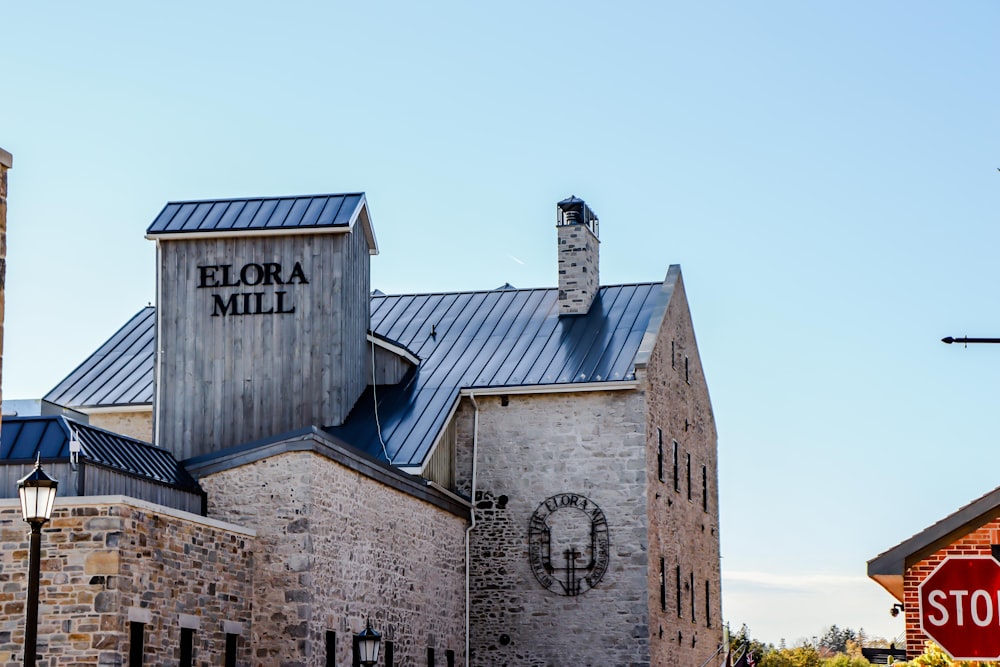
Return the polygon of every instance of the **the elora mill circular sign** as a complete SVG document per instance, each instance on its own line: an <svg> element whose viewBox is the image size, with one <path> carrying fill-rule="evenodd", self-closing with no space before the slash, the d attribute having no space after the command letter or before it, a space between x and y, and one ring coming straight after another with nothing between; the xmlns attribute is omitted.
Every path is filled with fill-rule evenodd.
<svg viewBox="0 0 1000 667"><path fill-rule="evenodd" d="M531 517L528 530L529 560L533 575L544 588L559 595L574 596L584 593L597 585L607 571L610 553L608 524L604 513L593 501L579 494L561 493L548 498L540 504Z"/></svg>

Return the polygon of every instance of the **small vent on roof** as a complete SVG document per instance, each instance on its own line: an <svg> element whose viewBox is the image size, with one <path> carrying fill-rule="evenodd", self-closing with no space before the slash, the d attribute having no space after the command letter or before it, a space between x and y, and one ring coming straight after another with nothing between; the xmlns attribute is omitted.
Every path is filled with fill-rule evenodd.
<svg viewBox="0 0 1000 667"><path fill-rule="evenodd" d="M494 291L512 291L518 289L512 285L509 282L505 282L504 284L494 289Z"/></svg>
<svg viewBox="0 0 1000 667"><path fill-rule="evenodd" d="M373 289L371 293L371 296L385 296L385 293L378 289Z"/></svg>

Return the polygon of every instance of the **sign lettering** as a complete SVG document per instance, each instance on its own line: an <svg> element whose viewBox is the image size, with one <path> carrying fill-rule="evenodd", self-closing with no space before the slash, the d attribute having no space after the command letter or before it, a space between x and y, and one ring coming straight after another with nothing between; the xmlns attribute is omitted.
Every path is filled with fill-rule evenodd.
<svg viewBox="0 0 1000 667"><path fill-rule="evenodd" d="M239 288L264 286L277 288L272 291L242 291L212 292L211 297L211 316L218 317L257 315L292 314L295 310L289 291L278 287L310 284L301 263L296 261L290 271L286 271L279 262L249 263L237 268L234 264L209 264L197 266L197 289Z"/></svg>

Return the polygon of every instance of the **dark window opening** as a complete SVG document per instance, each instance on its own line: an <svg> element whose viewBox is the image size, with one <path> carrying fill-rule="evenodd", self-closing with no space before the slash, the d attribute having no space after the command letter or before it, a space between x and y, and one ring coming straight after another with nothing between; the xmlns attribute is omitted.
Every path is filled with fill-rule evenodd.
<svg viewBox="0 0 1000 667"><path fill-rule="evenodd" d="M671 367L676 369L676 364L675 359L676 361L675 341L671 341Z"/></svg>
<svg viewBox="0 0 1000 667"><path fill-rule="evenodd" d="M326 667L336 667L336 631L326 631L325 634Z"/></svg>
<svg viewBox="0 0 1000 667"><path fill-rule="evenodd" d="M687 488L687 498L690 502L692 499L691 469L691 456L689 452L686 456L686 466Z"/></svg>
<svg viewBox="0 0 1000 667"><path fill-rule="evenodd" d="M394 642L390 641L386 641L384 648L384 655L385 667L393 667L394 663Z"/></svg>
<svg viewBox="0 0 1000 667"><path fill-rule="evenodd" d="M682 618L682 601L681 578L681 569L680 565L676 565L676 592L677 614L678 618Z"/></svg>
<svg viewBox="0 0 1000 667"><path fill-rule="evenodd" d="M450 650L446 650L446 663L447 667L455 667L455 654L454 650L448 649Z"/></svg>
<svg viewBox="0 0 1000 667"><path fill-rule="evenodd" d="M696 616L695 611L696 607L694 578L693 571L689 576L689 585L691 593L691 618L692 622L696 622Z"/></svg>
<svg viewBox="0 0 1000 667"><path fill-rule="evenodd" d="M712 625L711 616L710 593L710 583L707 579L705 582L705 606L706 626L710 628Z"/></svg>
<svg viewBox="0 0 1000 667"><path fill-rule="evenodd" d="M358 637L355 634L352 639L353 639L352 648L352 667L360 667L360 646Z"/></svg>
<svg viewBox="0 0 1000 667"><path fill-rule="evenodd" d="M434 649L428 646L427 651L427 667L435 667L435 660Z"/></svg>
<svg viewBox="0 0 1000 667"><path fill-rule="evenodd" d="M190 628L181 628L180 663L180 667L193 667L193 644L194 630Z"/></svg>
<svg viewBox="0 0 1000 667"><path fill-rule="evenodd" d="M233 633L227 633L226 636L225 663L225 667L236 667L237 661L238 635Z"/></svg>
<svg viewBox="0 0 1000 667"><path fill-rule="evenodd" d="M143 664L144 642L144 632L145 624L140 622L132 621L130 624L130 638L129 661L129 666L138 666Z"/></svg>
<svg viewBox="0 0 1000 667"><path fill-rule="evenodd" d="M684 362L685 382L690 384L689 367L689 359L686 355Z"/></svg>
<svg viewBox="0 0 1000 667"><path fill-rule="evenodd" d="M674 491L679 493L679 444L675 439L672 443L672 454L673 476Z"/></svg>
<svg viewBox="0 0 1000 667"><path fill-rule="evenodd" d="M658 475L659 482L664 482L663 469L663 451L662 430L657 427L658 445L657 455Z"/></svg>

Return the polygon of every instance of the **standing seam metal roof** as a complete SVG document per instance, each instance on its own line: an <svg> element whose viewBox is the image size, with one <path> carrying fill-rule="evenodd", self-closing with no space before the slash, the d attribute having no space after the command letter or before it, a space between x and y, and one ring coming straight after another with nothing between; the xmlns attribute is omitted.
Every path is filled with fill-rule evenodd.
<svg viewBox="0 0 1000 667"><path fill-rule="evenodd" d="M80 458L136 477L140 477L186 489L200 490L199 485L178 463L169 451L142 441L117 434L60 416L5 417L0 435L0 462L34 460L38 455L44 460L65 460L69 458L69 443L72 432L76 432L81 446Z"/></svg>
<svg viewBox="0 0 1000 667"><path fill-rule="evenodd" d="M108 340L46 395L43 400L67 407L98 407L148 405L152 403L154 386L153 374L155 361L155 307L146 307L134 316Z"/></svg>
<svg viewBox="0 0 1000 667"><path fill-rule="evenodd" d="M374 333L399 343L422 361L399 385L376 387L374 394L378 401L378 426L375 419L375 401L370 387L357 404L344 424L326 430L371 455L384 459L378 430L394 465L420 466L429 454L462 389L513 387L529 385L565 385L634 379L634 361L653 314L668 296L663 282L602 287L587 316L558 317L557 289L502 290L418 295L373 296L371 300L371 326Z"/></svg>
<svg viewBox="0 0 1000 667"><path fill-rule="evenodd" d="M636 358L645 335L657 326L656 313L662 313L672 291L672 284L656 282L601 287L588 315L559 317L556 289L509 289L473 292L370 296L371 332L412 352L421 362L399 384L368 389L359 399L344 425L326 427L326 431L376 458L384 459L378 428L393 464L406 467L423 465L463 388L491 388L609 382L634 379ZM44 398L50 402L71 407L120 406L152 403L153 386L155 309L146 307ZM375 395L378 399L378 425L375 418Z"/></svg>
<svg viewBox="0 0 1000 667"><path fill-rule="evenodd" d="M168 202L147 230L147 235L178 234L197 232L307 229L348 226L360 207L365 204L365 193L349 193L302 196Z"/></svg>

